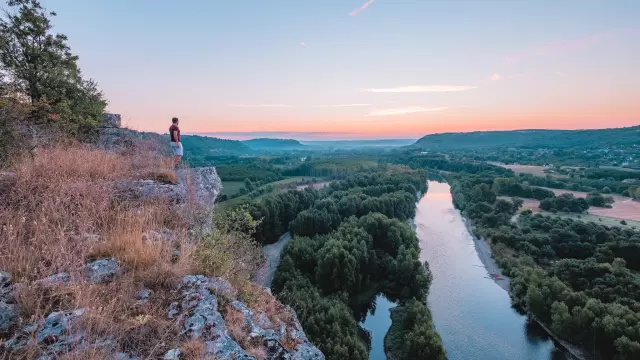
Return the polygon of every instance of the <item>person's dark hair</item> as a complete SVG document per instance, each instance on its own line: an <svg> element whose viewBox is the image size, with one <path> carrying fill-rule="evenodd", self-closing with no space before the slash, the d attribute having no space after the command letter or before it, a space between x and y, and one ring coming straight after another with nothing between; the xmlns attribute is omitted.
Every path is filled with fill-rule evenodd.
<svg viewBox="0 0 640 360"><path fill-rule="evenodd" d="M174 124L178 122L178 118L177 117L173 117L172 119L172 123Z"/></svg>

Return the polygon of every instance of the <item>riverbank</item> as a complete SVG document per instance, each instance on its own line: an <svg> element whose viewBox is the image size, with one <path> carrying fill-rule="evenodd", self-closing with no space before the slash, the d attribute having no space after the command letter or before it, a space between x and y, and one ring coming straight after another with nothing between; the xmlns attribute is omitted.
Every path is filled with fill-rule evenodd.
<svg viewBox="0 0 640 360"><path fill-rule="evenodd" d="M500 268L494 260L489 242L487 240L476 237L471 226L470 221L463 216L463 221L469 233L473 240L475 248L478 254L478 256L484 267L488 273L488 277L495 281L498 285L506 291L510 293L510 278L501 272Z"/></svg>
<svg viewBox="0 0 640 360"><path fill-rule="evenodd" d="M463 217L464 223L472 238L480 260L492 279L502 288L506 291L510 293L510 278L502 273L499 267L493 258L491 247L489 243L486 239L480 239L474 235L472 227L469 220ZM596 358L581 347L570 343L564 340L560 339L557 335L552 332L550 328L533 316L529 315L530 319L540 325L560 348L566 352L566 354L578 360L592 360ZM493 277L491 274L498 274L500 278Z"/></svg>

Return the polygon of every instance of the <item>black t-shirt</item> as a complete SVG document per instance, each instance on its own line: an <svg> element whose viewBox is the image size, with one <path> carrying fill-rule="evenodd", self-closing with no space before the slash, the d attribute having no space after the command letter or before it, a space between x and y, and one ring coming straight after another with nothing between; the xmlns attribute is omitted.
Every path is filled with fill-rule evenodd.
<svg viewBox="0 0 640 360"><path fill-rule="evenodd" d="M170 139L171 137L171 142L180 142L180 130L178 126L174 124L172 124L169 129ZM177 132L177 140L176 137L174 135L174 131Z"/></svg>

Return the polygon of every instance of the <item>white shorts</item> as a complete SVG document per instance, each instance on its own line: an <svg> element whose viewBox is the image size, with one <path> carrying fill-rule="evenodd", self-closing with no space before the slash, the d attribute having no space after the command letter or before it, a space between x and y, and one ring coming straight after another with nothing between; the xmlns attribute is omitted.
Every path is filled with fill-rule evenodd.
<svg viewBox="0 0 640 360"><path fill-rule="evenodd" d="M171 147L173 152L175 156L183 156L183 148L181 144L182 143L178 144L177 142L171 142Z"/></svg>

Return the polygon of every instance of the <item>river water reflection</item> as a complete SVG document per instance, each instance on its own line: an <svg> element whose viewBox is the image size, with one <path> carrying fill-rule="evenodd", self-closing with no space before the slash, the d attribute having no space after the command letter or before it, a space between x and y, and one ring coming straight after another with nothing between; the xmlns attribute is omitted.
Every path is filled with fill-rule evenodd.
<svg viewBox="0 0 640 360"><path fill-rule="evenodd" d="M538 326L528 323L527 318L512 308L508 293L489 278L486 270L478 257L472 238L467 229L459 212L453 207L449 184L430 181L428 192L418 203L415 221L417 235L420 241L421 251L421 259L429 263L433 278L428 301L437 331L441 335L449 360L516 360L520 359L533 360L566 359L565 355L557 349L544 331Z"/></svg>

